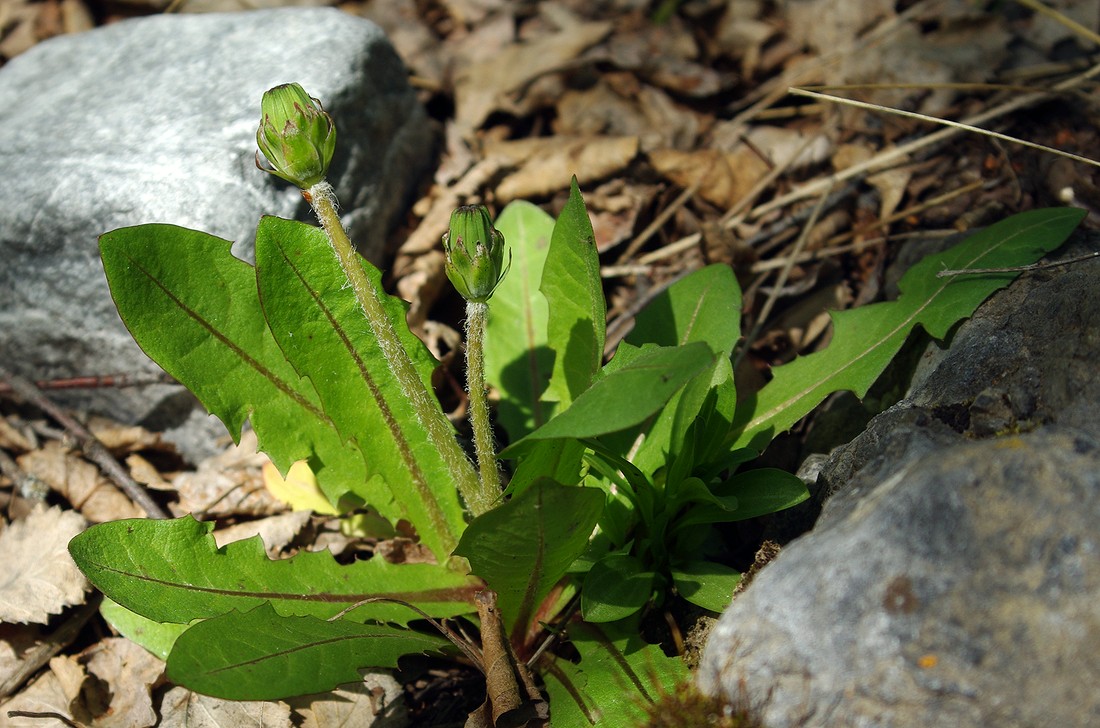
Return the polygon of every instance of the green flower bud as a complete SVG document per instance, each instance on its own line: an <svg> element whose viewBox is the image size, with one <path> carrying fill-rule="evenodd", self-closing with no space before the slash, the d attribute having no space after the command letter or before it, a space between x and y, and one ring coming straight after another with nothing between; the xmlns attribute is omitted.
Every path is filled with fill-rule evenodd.
<svg viewBox="0 0 1100 728"><path fill-rule="evenodd" d="M308 189L325 178L335 148L336 132L332 119L324 110L318 100L309 96L298 83L279 85L264 93L261 105L262 117L257 133L257 142L259 149L271 164L273 169L262 167L257 152L257 166L303 189Z"/></svg>
<svg viewBox="0 0 1100 728"><path fill-rule="evenodd" d="M453 211L450 220L449 232L443 236L443 244L446 256L445 270L450 281L464 298L472 302L485 302L491 297L495 289L507 272L504 262L505 241L503 235L494 228L487 209L481 205L461 206Z"/></svg>

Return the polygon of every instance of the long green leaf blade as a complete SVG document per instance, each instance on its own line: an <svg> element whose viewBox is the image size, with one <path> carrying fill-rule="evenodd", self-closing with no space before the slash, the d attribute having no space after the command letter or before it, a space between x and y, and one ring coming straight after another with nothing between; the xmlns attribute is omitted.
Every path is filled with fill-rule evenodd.
<svg viewBox="0 0 1100 728"><path fill-rule="evenodd" d="M138 614L158 622L187 623L195 619L215 617L235 609L245 611L269 601L281 615L327 618L362 600L378 596L412 602L433 616L446 617L473 611L473 594L481 587L477 580L432 563L393 565L378 557L341 567L328 552L302 552L290 559L269 560L259 537L217 547L211 534L213 524L198 522L189 516L172 520L124 520L95 525L70 541L69 553L91 582L112 600ZM350 619L406 623L419 615L403 606L386 601L362 605L349 614Z"/></svg>
<svg viewBox="0 0 1100 728"><path fill-rule="evenodd" d="M657 411L688 382L712 365L715 357L706 344L696 342L684 346L658 347L643 352L626 364L603 377L576 398L572 406L526 437L506 450L504 454L522 449L533 441L564 438L583 439L619 431L642 422Z"/></svg>
<svg viewBox="0 0 1100 728"><path fill-rule="evenodd" d="M486 380L502 394L496 415L514 442L547 420L552 404L540 401L552 371L554 356L548 345L547 332L548 309L545 296L538 290L554 226L554 219L532 203L517 201L506 206L494 224L504 236L511 254L511 267L490 301L485 340Z"/></svg>
<svg viewBox="0 0 1100 728"><path fill-rule="evenodd" d="M1062 244L1086 213L1070 207L1027 211L991 226L941 254L928 257L908 271L899 284L901 295L897 300L832 314L834 329L832 341L825 350L799 358L773 370L773 379L756 395L740 402L730 439L732 449L750 447L760 452L777 433L787 430L833 392L847 389L862 397L898 351L913 328L919 324L934 337L942 338L955 323L971 315L986 298L1019 276L1015 271L938 278L938 271L1009 267L1030 264Z"/></svg>
<svg viewBox="0 0 1100 728"><path fill-rule="evenodd" d="M284 473L295 460L308 459L323 489L334 503L342 493L358 489L366 480L363 459L354 446L347 445L321 407L313 387L294 371L271 335L259 304L253 268L230 254L231 243L205 233L169 225L153 224L115 230L100 237L100 249L108 284L121 317L140 347L161 367L192 391L210 412L221 419L236 441L246 420L250 419L261 447Z"/></svg>
<svg viewBox="0 0 1100 728"><path fill-rule="evenodd" d="M569 198L555 225L543 272L540 288L548 302L548 341L555 355L547 399L558 401L561 408L566 407L589 386L601 365L605 338L606 310L594 233L577 183L574 177Z"/></svg>
<svg viewBox="0 0 1100 728"><path fill-rule="evenodd" d="M197 692L230 700L271 700L332 690L336 685L361 681L360 668L393 668L400 656L439 650L448 644L444 638L383 625L368 625L343 619L330 621L309 617L289 617L278 614L270 605L263 604L248 612L233 612L195 625L178 637L167 662L167 678Z"/></svg>
<svg viewBox="0 0 1100 728"><path fill-rule="evenodd" d="M345 438L357 444L366 462L368 478L381 478L389 492L373 487L371 504L387 517L408 519L417 529L422 541L441 559L446 557L465 525L456 485L439 450L435 448L388 365L334 256L329 253L325 232L311 225L265 216L258 227L256 241L257 275L261 302L273 336L297 371L312 382L327 413ZM380 283L381 273L367 262L360 262L427 387L436 361L405 325L405 303L384 293Z"/></svg>
<svg viewBox="0 0 1100 728"><path fill-rule="evenodd" d="M469 526L454 553L469 559L473 573L481 577L498 593L500 613L506 629L514 635L526 629L541 601L585 548L604 505L605 496L599 489L560 485L542 478L501 506L478 517Z"/></svg>

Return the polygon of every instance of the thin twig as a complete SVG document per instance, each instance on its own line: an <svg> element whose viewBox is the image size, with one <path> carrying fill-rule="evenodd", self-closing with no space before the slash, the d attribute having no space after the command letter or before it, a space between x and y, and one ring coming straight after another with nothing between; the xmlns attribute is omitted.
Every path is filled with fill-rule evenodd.
<svg viewBox="0 0 1100 728"><path fill-rule="evenodd" d="M85 603L78 608L54 631L23 655L17 669L0 684L0 701L14 693L27 681L63 649L73 642L90 618L98 612L103 596L99 591L93 591Z"/></svg>
<svg viewBox="0 0 1100 728"><path fill-rule="evenodd" d="M92 461L134 502L145 511L149 518L158 519L168 519L169 515L156 503L142 485L133 480L127 472L103 444L90 431L47 398L35 385L28 380L12 373L0 366L0 380L7 380L15 393L48 414L61 425L80 443L82 451Z"/></svg>
<svg viewBox="0 0 1100 728"><path fill-rule="evenodd" d="M1011 273L1028 272L1069 265L1100 257L1100 251L1096 251L1064 260L1052 261L1042 261L1028 265L994 268L952 269L939 271L936 276L940 278L964 275Z"/></svg>
<svg viewBox="0 0 1100 728"><path fill-rule="evenodd" d="M802 88L791 88L789 92L793 95L821 99L859 108L884 112L898 116L936 123L959 130L972 132L1067 158L1079 162L1100 167L1100 162L1086 157L976 126L972 124L945 119L920 113L842 97L819 93Z"/></svg>
<svg viewBox="0 0 1100 728"><path fill-rule="evenodd" d="M778 299L798 256L806 244L812 229L816 223L830 196L831 188L820 197L804 227L801 234L794 244L792 252L787 258L786 264L781 270L777 278L776 283L761 309L751 330L744 342L734 361L734 371L736 369L765 324L775 303Z"/></svg>
<svg viewBox="0 0 1100 728"><path fill-rule="evenodd" d="M622 264L636 253L668 220L677 211L697 193L704 181L713 169L716 162L716 158L700 173L692 184L682 192L674 201L658 214L650 224L637 236L631 241L617 260L617 264Z"/></svg>
<svg viewBox="0 0 1100 728"><path fill-rule="evenodd" d="M1100 45L1100 34L1082 25L1076 21L1053 9L1044 5L1036 0L1016 0L1016 2L1036 12L1046 15L1082 37L1087 39L1096 45Z"/></svg>
<svg viewBox="0 0 1100 728"><path fill-rule="evenodd" d="M905 159L916 152L945 142L962 133L963 129L948 127L900 146L888 149L865 161L847 168L827 177L809 182L774 200L753 210L750 219L754 219L774 210L785 207L793 202L820 194L822 190L840 181L844 181ZM978 125L1040 103L1063 91L1072 89L1100 74L1100 63L1080 74L1055 85L1048 91L1019 96L992 108L966 118L960 123L979 130Z"/></svg>
<svg viewBox="0 0 1100 728"><path fill-rule="evenodd" d="M175 379L165 372L145 374L127 374L91 375L43 380L33 382L41 390L68 389L125 388L158 384L179 384ZM10 385L4 382L0 382L0 393L5 393L11 391Z"/></svg>
<svg viewBox="0 0 1100 728"><path fill-rule="evenodd" d="M895 213L870 225L839 234L827 240L823 249L799 254L794 262L800 264L814 261L850 252L862 250L886 241L886 237L839 246L843 241L864 233L888 226L892 223L941 204L955 197L972 191L987 184L982 180L977 181L932 198ZM759 261L752 266L751 272L760 273L783 267L786 263L787 257ZM959 230L953 230L951 234L957 234Z"/></svg>

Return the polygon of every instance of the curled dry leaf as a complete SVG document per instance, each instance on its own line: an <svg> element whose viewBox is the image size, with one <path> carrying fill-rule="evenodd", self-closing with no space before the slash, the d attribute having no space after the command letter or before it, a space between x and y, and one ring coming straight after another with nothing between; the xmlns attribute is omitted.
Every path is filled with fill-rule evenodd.
<svg viewBox="0 0 1100 728"><path fill-rule="evenodd" d="M204 696L181 687L175 687L165 694L160 707L161 721L158 728L236 728L240 726L262 726L266 728L291 728L290 709L286 703L271 701L232 701Z"/></svg>
<svg viewBox="0 0 1100 728"><path fill-rule="evenodd" d="M402 687L390 674L381 672L365 674L363 682L352 685L345 685L323 696L308 696L292 699L288 701L304 719L300 728L338 728L357 725L368 725L372 728L400 728L408 723L407 708L402 698Z"/></svg>
<svg viewBox="0 0 1100 728"><path fill-rule="evenodd" d="M73 453L56 441L46 443L41 449L29 452L19 457L17 462L26 473L39 479L61 495L89 521L95 523L128 518L144 518L145 512L102 475L96 466Z"/></svg>
<svg viewBox="0 0 1100 728"><path fill-rule="evenodd" d="M768 165L753 151L746 146L742 146L731 152L726 153L712 149L706 149L690 152L668 149L658 150L648 153L649 161L656 171L680 187L687 188L699 183L698 196L722 209L730 209L769 171Z"/></svg>
<svg viewBox="0 0 1100 728"><path fill-rule="evenodd" d="M0 536L0 552L5 556L0 563L0 621L16 623L47 623L52 615L60 613L67 606L83 603L87 582L69 555L67 548L69 540L84 530L86 521L78 514L55 507L48 509L37 507L29 516L10 525Z"/></svg>
<svg viewBox="0 0 1100 728"><path fill-rule="evenodd" d="M93 716L81 696L82 688L87 677L83 668L76 659L66 656L56 656L49 661L50 670L44 673L25 689L4 704L0 710L0 728L42 728L46 725L61 725L57 720L47 723L39 718L15 716L9 716L10 711L19 711L57 714L86 725L91 723Z"/></svg>
<svg viewBox="0 0 1100 728"><path fill-rule="evenodd" d="M96 728L135 728L156 725L157 717L152 704L151 689L163 673L165 663L138 645L126 638L105 638L85 653L87 671L105 682L109 688L110 700L108 711L96 721Z"/></svg>

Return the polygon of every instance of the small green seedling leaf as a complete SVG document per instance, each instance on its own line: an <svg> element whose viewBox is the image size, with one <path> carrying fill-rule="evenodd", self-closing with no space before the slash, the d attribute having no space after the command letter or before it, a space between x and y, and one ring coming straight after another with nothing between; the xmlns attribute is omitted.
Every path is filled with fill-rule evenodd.
<svg viewBox="0 0 1100 728"><path fill-rule="evenodd" d="M624 339L638 348L648 343L663 346L676 346L698 341L706 342L715 354L729 356L740 335L741 291L731 268L726 265L714 264L696 271L671 286L655 298L637 315L633 329Z"/></svg>
<svg viewBox="0 0 1100 728"><path fill-rule="evenodd" d="M565 574L572 563L585 549L604 505L604 493L597 489L561 485L542 478L501 506L480 516L470 523L454 553L469 559L472 572L481 577L498 595L499 612L506 629L513 635L525 631L542 599Z"/></svg>
<svg viewBox="0 0 1100 728"><path fill-rule="evenodd" d="M545 262L540 288L548 303L548 342L555 355L547 399L556 400L563 409L590 385L601 365L605 338L606 310L594 233L575 177L572 182L570 196L556 223Z"/></svg>
<svg viewBox="0 0 1100 728"><path fill-rule="evenodd" d="M734 590L741 579L741 574L728 566L707 560L697 560L674 567L671 571L675 588L680 595L689 602L713 612L720 613L730 604Z"/></svg>
<svg viewBox="0 0 1100 728"><path fill-rule="evenodd" d="M586 621L595 623L612 622L631 616L644 607L653 594L656 573L648 571L637 558L623 553L612 553L595 563L585 578L581 593L581 612Z"/></svg>
<svg viewBox="0 0 1100 728"><path fill-rule="evenodd" d="M773 468L760 468L736 474L728 480L710 489L715 501L711 503L704 502L702 497L695 498L702 503L675 520L674 532L704 524L741 521L781 511L805 501L809 496L808 488L800 478L788 472Z"/></svg>
<svg viewBox="0 0 1100 728"><path fill-rule="evenodd" d="M511 270L499 285L490 304L485 339L485 371L487 381L501 393L497 413L498 419L514 442L549 419L551 404L540 400L549 382L554 356L548 345L547 334L548 309L546 300L539 288L554 226L554 219L538 207L525 201L515 201L506 206L494 224L505 238L512 254Z"/></svg>
<svg viewBox="0 0 1100 728"><path fill-rule="evenodd" d="M330 691L340 684L360 681L360 668L394 668L401 656L440 650L450 643L441 637L394 627L339 619L330 621L306 616L291 617L280 615L267 603L245 613L235 611L194 625L178 638L167 662L167 678L200 693L230 700L269 700Z"/></svg>
<svg viewBox="0 0 1100 728"><path fill-rule="evenodd" d="M657 411L690 380L713 364L714 356L705 343L697 342L683 346L656 348L643 351L630 362L601 378L578 397L569 408L504 452L517 452L532 441L563 438L584 439L619 431L642 422Z"/></svg>
<svg viewBox="0 0 1100 728"><path fill-rule="evenodd" d="M390 370L378 342L363 318L354 291L345 285L347 279L333 255L316 253L327 250L327 237L321 229L295 221L265 216L256 231L256 268L261 304L274 338L299 374L312 382L325 411L345 439L356 443L366 460L369 489L364 499L387 517L408 519L416 528L424 543L441 559L445 557L465 525L455 483L441 453L433 445L409 400ZM360 258L361 266L427 387L436 362L421 341L412 334L405 323L406 304L383 291L378 270Z"/></svg>
<svg viewBox="0 0 1100 728"><path fill-rule="evenodd" d="M385 597L414 603L433 616L446 617L473 611L473 595L480 587L479 581L435 564L390 564L379 557L345 566L337 564L329 552L301 552L290 559L270 560L259 537L217 547L211 534L213 523L201 523L188 516L172 520L123 520L94 525L70 541L69 550L75 562L94 585L115 602L153 621L182 623L218 616L234 609L246 611L269 601L281 615L308 615L325 619L366 598ZM405 606L386 601L361 605L347 616L351 619L406 623L419 617Z"/></svg>
<svg viewBox="0 0 1100 728"><path fill-rule="evenodd" d="M988 273L939 278L938 271L1009 267L1030 264L1061 245L1086 214L1082 209L1054 208L1023 212L982 230L944 253L927 257L907 272L899 284L899 299L832 314L835 329L830 344L825 350L801 357L773 370L773 379L755 395L740 402L729 442L731 449L751 447L760 453L775 435L787 430L834 391L849 390L862 397L897 353L912 329L919 324L935 338L943 338L954 324L970 315L993 293L1011 283L1019 272Z"/></svg>

